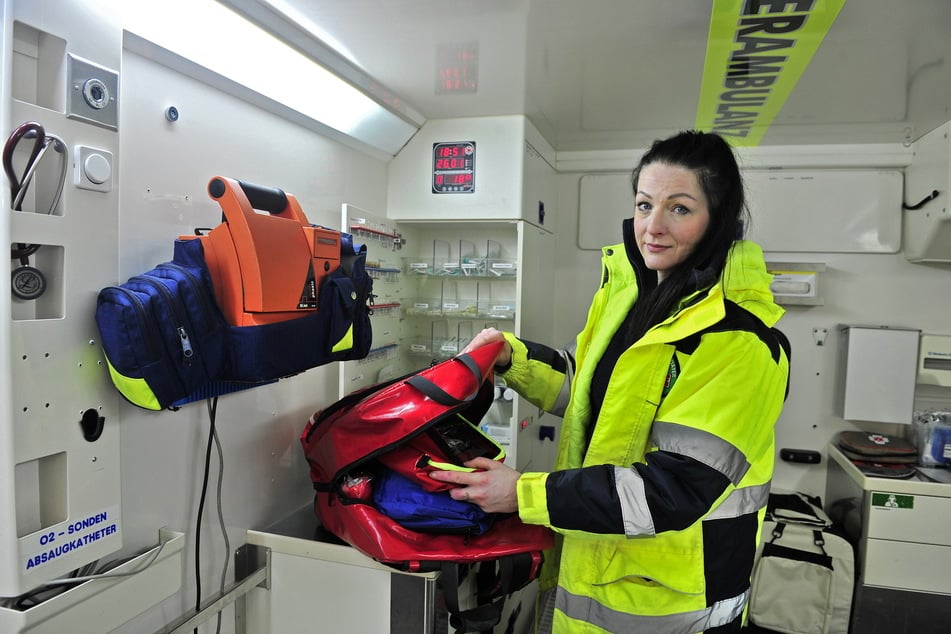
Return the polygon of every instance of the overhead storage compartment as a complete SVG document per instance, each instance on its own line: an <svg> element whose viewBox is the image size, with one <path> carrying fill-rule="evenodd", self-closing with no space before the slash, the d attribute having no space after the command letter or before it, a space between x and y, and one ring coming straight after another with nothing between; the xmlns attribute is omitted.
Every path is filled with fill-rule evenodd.
<svg viewBox="0 0 951 634"><path fill-rule="evenodd" d="M554 186L554 150L527 119L520 115L429 120L389 164L388 217L397 220L453 220L522 219L542 228L546 227L546 211L551 209ZM446 149L459 151L456 155L439 153Z"/></svg>
<svg viewBox="0 0 951 634"><path fill-rule="evenodd" d="M902 176L898 169L844 169L746 169L744 174L752 223L745 237L758 242L766 252L813 253L897 253L900 249ZM585 220L578 225L578 246L583 249L599 249L603 245L616 242L622 219L632 215L634 202L629 172L610 174L586 174L580 178L580 218ZM817 227L817 231L804 231L804 227Z"/></svg>

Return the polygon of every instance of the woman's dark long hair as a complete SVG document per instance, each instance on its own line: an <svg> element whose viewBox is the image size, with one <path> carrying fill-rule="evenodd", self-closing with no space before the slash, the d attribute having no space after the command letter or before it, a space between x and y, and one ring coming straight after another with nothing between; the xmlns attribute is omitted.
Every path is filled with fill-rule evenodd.
<svg viewBox="0 0 951 634"><path fill-rule="evenodd" d="M694 172L708 202L710 217L709 225L702 239L686 259L666 274L661 284L643 289L634 308L629 334L629 342L636 341L653 326L667 318L686 295L693 291L712 285L721 275L729 252L735 240L739 238L749 220L743 182L735 156L729 144L720 135L696 131L685 131L666 139L655 141L634 170L631 177L633 190L636 196L641 172L645 166L657 163L686 168Z"/></svg>

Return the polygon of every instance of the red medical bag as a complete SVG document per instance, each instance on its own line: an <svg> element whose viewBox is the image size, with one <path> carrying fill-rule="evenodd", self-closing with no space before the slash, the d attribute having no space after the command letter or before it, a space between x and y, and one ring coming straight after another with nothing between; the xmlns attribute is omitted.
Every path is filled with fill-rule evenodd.
<svg viewBox="0 0 951 634"><path fill-rule="evenodd" d="M310 417L301 437L316 492L315 508L321 527L377 561L407 571L442 571L446 578L455 578L460 564L499 565L500 571L516 571L513 579L499 579L500 592L472 610L451 614L456 631L484 631L486 622L499 619L504 598L538 576L543 551L553 546L553 534L547 527L523 524L516 514L497 516L489 529L480 534L454 532L440 533L436 527L423 532L407 528L380 511L368 489L383 470L392 469L430 491L445 489L427 475L434 468L463 468L462 463L478 454L493 459L505 458L498 446L485 438L477 426L494 400L493 367L502 342L475 349L421 371L357 391ZM443 586L447 596L457 589Z"/></svg>

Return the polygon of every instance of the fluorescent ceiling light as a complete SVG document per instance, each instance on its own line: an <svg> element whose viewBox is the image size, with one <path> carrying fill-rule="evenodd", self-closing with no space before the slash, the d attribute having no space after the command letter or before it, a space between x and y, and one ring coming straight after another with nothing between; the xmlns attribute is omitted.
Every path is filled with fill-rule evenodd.
<svg viewBox="0 0 951 634"><path fill-rule="evenodd" d="M115 10L120 13L125 30L343 134L394 155L419 128L391 112L350 84L274 36L214 0L165 0L161 2L137 3L117 2Z"/></svg>
<svg viewBox="0 0 951 634"><path fill-rule="evenodd" d="M317 38L331 48L343 56L354 65L360 67L359 62L349 49L324 29L305 16L302 12L295 8L291 3L284 0L258 0L258 3L267 7L293 24L297 25Z"/></svg>

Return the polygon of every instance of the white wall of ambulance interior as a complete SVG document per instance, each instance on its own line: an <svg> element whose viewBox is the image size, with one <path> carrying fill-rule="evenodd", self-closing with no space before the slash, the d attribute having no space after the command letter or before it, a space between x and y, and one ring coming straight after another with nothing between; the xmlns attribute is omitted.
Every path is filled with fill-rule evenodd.
<svg viewBox="0 0 951 634"><path fill-rule="evenodd" d="M313 492L298 438L308 417L353 387L413 366L412 356L397 356L410 341L445 329L443 341L459 342L486 323L521 328L525 337L566 344L581 327L600 274L598 244L618 239L620 222L631 210L611 195L644 149L556 153L523 118L425 122L419 135L429 144L428 129L444 142L476 142L476 192L504 191L513 172L519 186L538 181L521 170L538 158L546 165L544 221L519 191L474 204L472 195L440 195L435 212L387 214L396 199L433 196L431 156L410 146L394 157L361 145L127 33L105 13L71 0L3 1L1 126L8 132L25 121L36 121L66 144L70 169L61 200L48 216L43 206L56 188L57 170L48 168L19 212L5 191L6 220L0 226L7 242L42 244L32 263L50 282L43 298L30 300L4 295L0 301L2 372L0 396L0 595L17 596L96 561L134 555L168 539L171 546L158 557L151 588L129 602L112 600L98 615L67 611L42 617L46 629L69 622L71 631L158 631L195 607L195 533L209 438L208 409L199 401L175 411L148 412L126 402L114 391L99 350L93 317L97 292L170 259L175 238L220 223L220 209L207 193L208 180L218 174L294 193L312 223L348 231L351 223L403 235L403 248L370 239L368 261L407 280L379 284L399 304L411 273L403 267L445 248L448 261L458 257L465 241L481 255L496 242L500 258L531 271L527 256L546 263L535 279L526 274L501 295L455 286L460 300L487 296L497 307L518 300L526 321L511 315L414 322L404 312L378 311L374 356L365 363L320 366L273 384L222 396L216 412L222 462L212 459L210 497L220 499L227 544L212 502L205 504L199 569L205 601L216 594L222 569L251 530L262 530L312 502ZM948 186L947 133L938 131L945 169L918 191L908 191L905 176L918 160L916 143L751 148L741 151L745 167L757 184L771 170L786 168L801 181L805 207L765 186L755 191L752 237L762 236L768 260L782 270L812 277L807 297L791 297L781 326L792 342L793 358L790 395L776 430L777 446L824 452L837 432L858 428L902 435L904 424L848 421L839 414L841 324L867 324L949 335L951 277L942 261L911 262L903 248L917 220L900 206ZM119 75L116 124L103 124L71 111L64 61L70 54ZM826 467L777 461L774 483L779 488L824 494ZM89 409L103 419L103 433L92 443L76 432ZM497 126L521 136L513 151L479 139ZM33 617L8 606L0 610L0 623L24 629ZM944 389L918 386L918 403L943 403ZM519 450L519 423L531 415L526 407L508 431L513 452ZM541 440L535 465L543 469L553 443ZM223 631L237 631L233 609L225 608ZM103 159L108 177L91 187L81 178L100 175ZM524 250L524 228L543 237ZM335 579L312 579L314 595ZM549 302L548 317L527 315ZM947 200L938 199L932 209L945 215ZM107 596L104 588L93 588L86 598ZM530 144L533 161L525 160L523 141ZM398 330L412 327L404 342Z"/></svg>

